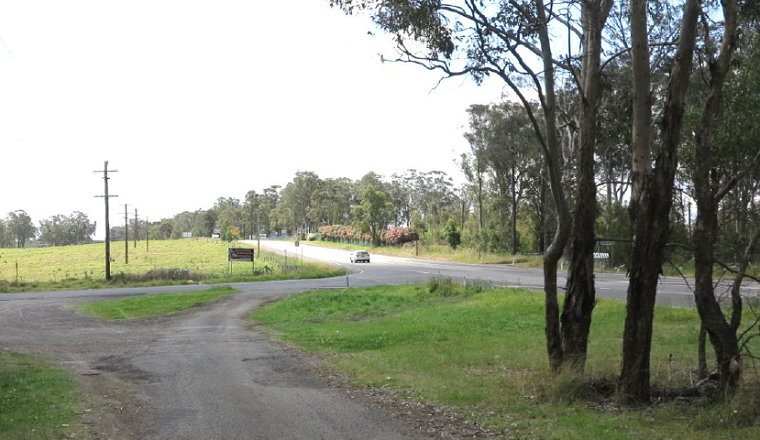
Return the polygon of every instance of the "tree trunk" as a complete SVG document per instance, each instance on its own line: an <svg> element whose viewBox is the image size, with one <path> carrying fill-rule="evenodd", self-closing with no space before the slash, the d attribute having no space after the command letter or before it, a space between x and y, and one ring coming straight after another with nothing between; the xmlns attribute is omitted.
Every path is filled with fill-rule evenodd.
<svg viewBox="0 0 760 440"><path fill-rule="evenodd" d="M671 74L661 126L662 139L654 171L651 166L650 149L651 138L650 123L651 117L650 76L646 0L630 0L633 73L633 162L632 166L633 182L630 212L633 236L633 246L628 288L621 371L621 390L626 401L635 404L648 403L650 396L650 353L656 291L669 229L669 215L672 202L673 181L677 165L677 149L680 139L683 117L684 101L691 69L696 36L695 31L699 9L699 0L689 0L685 5L676 57Z"/></svg>
<svg viewBox="0 0 760 440"><path fill-rule="evenodd" d="M706 330L703 323L701 324L698 339L698 371L697 375L700 380L707 378L709 374L709 371L707 366L706 345Z"/></svg>
<svg viewBox="0 0 760 440"><path fill-rule="evenodd" d="M559 329L559 311L557 293L557 266L570 234L569 211L562 184L561 162L562 158L556 121L556 96L555 91L554 68L552 61L551 44L547 23L546 9L543 0L535 0L540 24L538 31L541 47L544 72L544 86L545 98L543 104L543 110L546 139L544 158L552 195L556 209L558 226L551 244L544 253L544 279L547 350L552 371L558 371L562 369L563 355ZM540 137L540 129L537 132Z"/></svg>
<svg viewBox="0 0 760 440"><path fill-rule="evenodd" d="M695 132L694 183L694 192L697 204L698 212L693 234L693 241L695 265L695 300L702 323L706 329L717 358L721 395L732 396L738 386L741 370L741 359L737 337L737 330L740 323L741 311L741 299L733 301L733 315L738 318L735 326L727 322L714 291L713 277L714 247L718 231L718 210L721 199L727 194L727 188L719 191L713 187L711 172L712 168L711 131L720 110L724 80L728 71L730 59L735 47L735 37L737 22L736 0L723 0L724 18L724 34L719 57L710 63L710 90L706 101L702 118Z"/></svg>
<svg viewBox="0 0 760 440"><path fill-rule="evenodd" d="M511 169L511 201L512 203L510 228L511 230L511 251L512 255L517 254L518 250L517 225L518 196L516 189L516 166L513 162Z"/></svg>
<svg viewBox="0 0 760 440"><path fill-rule="evenodd" d="M546 183L545 179L541 178L541 185L539 193L538 225L537 236L538 234L538 252L542 254L545 250L546 224L546 207L545 203Z"/></svg>
<svg viewBox="0 0 760 440"><path fill-rule="evenodd" d="M598 100L600 93L600 64L602 37L602 31L609 12L609 6L603 7L600 1L587 0L583 2L582 19L584 32L582 78L582 91L579 142L580 155L577 166L577 192L573 220L571 256L571 267L569 271L565 298L561 320L562 327L561 334L565 363L575 370L584 371L592 313L595 303L594 268L593 254L595 242L596 192L594 165Z"/></svg>

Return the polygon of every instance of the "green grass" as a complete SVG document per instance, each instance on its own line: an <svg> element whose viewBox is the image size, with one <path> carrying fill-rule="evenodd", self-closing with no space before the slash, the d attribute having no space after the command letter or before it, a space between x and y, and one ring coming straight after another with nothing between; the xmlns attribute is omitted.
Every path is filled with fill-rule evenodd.
<svg viewBox="0 0 760 440"><path fill-rule="evenodd" d="M64 370L51 366L39 357L20 354L7 351L0 351L0 439L37 439L70 438L82 429L77 419L77 412L80 405L80 395L74 382L70 380Z"/></svg>
<svg viewBox="0 0 760 440"><path fill-rule="evenodd" d="M129 255L129 264L125 264L123 243L112 243L112 257L111 270L113 281L105 281L104 256L104 244L22 249L0 249L0 293L9 292L72 289L106 288L120 286L139 286L188 284L188 278L176 279L149 279L144 275L151 270L178 269L189 271L192 282L216 283L328 277L346 274L345 270L318 263L305 263L296 270L286 270L283 258L272 253L262 252L256 263L257 275L251 275L251 263L234 263L231 276L227 260L228 243L218 241L185 239L177 240L151 241L148 251L142 242L135 249L130 242ZM264 265L271 267L269 272L264 271ZM18 278L15 272L18 264Z"/></svg>
<svg viewBox="0 0 760 440"><path fill-rule="evenodd" d="M551 376L545 350L543 298L541 294L516 289L500 289L477 293L463 291L461 287L445 296L436 295L426 286L402 286L308 292L290 297L255 310L251 316L254 321L273 330L284 340L310 351L326 354L328 364L345 372L358 386L391 387L411 399L452 408L464 417L508 430L510 435L527 438L557 439L710 438L760 438L757 389L747 386L748 392L730 404L708 407L669 402L639 411L599 404L598 397L586 389L587 379L614 380L619 370L625 305L621 302L600 300L595 310L590 341L586 378ZM657 307L652 355L652 388L687 386L696 361L696 344L699 326L696 310Z"/></svg>
<svg viewBox="0 0 760 440"><path fill-rule="evenodd" d="M224 286L197 292L166 294L155 294L136 296L114 300L99 301L75 306L75 310L85 315L108 320L117 320L136 319L154 316L172 314L177 313L215 301L225 296L240 292L230 286Z"/></svg>

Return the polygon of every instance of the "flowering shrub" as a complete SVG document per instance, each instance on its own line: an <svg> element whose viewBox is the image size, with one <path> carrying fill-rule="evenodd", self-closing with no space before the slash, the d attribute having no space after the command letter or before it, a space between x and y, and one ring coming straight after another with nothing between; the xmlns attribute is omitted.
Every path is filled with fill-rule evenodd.
<svg viewBox="0 0 760 440"><path fill-rule="evenodd" d="M387 231L385 235L385 241L389 244L402 244L411 241L418 240L419 236L417 232L413 228L397 227Z"/></svg>

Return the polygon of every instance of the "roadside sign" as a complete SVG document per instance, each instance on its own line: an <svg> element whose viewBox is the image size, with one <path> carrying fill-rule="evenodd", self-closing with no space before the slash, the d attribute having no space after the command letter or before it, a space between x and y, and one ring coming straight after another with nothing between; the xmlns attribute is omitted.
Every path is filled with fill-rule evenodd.
<svg viewBox="0 0 760 440"><path fill-rule="evenodd" d="M252 262L254 259L254 248L228 248L228 261L235 261Z"/></svg>
<svg viewBox="0 0 760 440"><path fill-rule="evenodd" d="M300 243L297 239L295 242L295 247L299 247Z"/></svg>

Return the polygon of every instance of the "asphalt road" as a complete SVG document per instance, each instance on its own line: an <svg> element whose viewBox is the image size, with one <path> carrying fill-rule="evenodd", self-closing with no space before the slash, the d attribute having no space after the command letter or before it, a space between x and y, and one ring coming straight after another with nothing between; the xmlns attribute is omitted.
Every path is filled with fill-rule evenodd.
<svg viewBox="0 0 760 440"><path fill-rule="evenodd" d="M235 284L241 293L185 314L130 322L106 322L78 315L69 309L72 304L121 296L205 289L209 286L179 286L78 291L38 292L0 295L0 348L43 355L71 371L95 405L82 416L96 438L131 439L407 439L427 437L429 428L369 399L354 398L343 389L334 387L317 374L308 357L270 341L269 337L247 323L246 314L261 303L309 289L424 282L432 275L488 280L496 285L541 289L542 271L491 265L472 265L372 255L371 264L349 264L349 252L307 245L297 248L291 242L265 241L262 245L292 257L327 261L349 268L349 276L318 280L301 280ZM660 303L687 307L693 303L689 287L680 278L663 278L658 299ZM597 274L598 296L625 299L627 280L623 274ZM746 293L757 294L758 285L746 285Z"/></svg>
<svg viewBox="0 0 760 440"><path fill-rule="evenodd" d="M425 282L431 276L440 275L451 276L464 283L464 278L486 280L497 286L521 287L536 290L543 290L543 271L538 269L511 267L507 265L481 264L466 264L376 255L371 255L371 263L350 263L349 258L350 252L302 243L297 249L293 242L267 240L261 242L262 247L268 248L297 259L304 258L337 264L357 272L349 276L349 284L354 285L389 284L403 284ZM663 305L690 307L694 306L692 287L693 280L684 281L681 277L662 277L658 288L657 303ZM597 297L625 300L627 295L628 279L624 273L596 273L595 278ZM760 294L760 287L757 283L745 282L743 286L743 295L756 296ZM566 280L564 271L558 271L558 286L563 287ZM727 283L722 283L719 288L728 288ZM250 240L249 244L257 244Z"/></svg>

